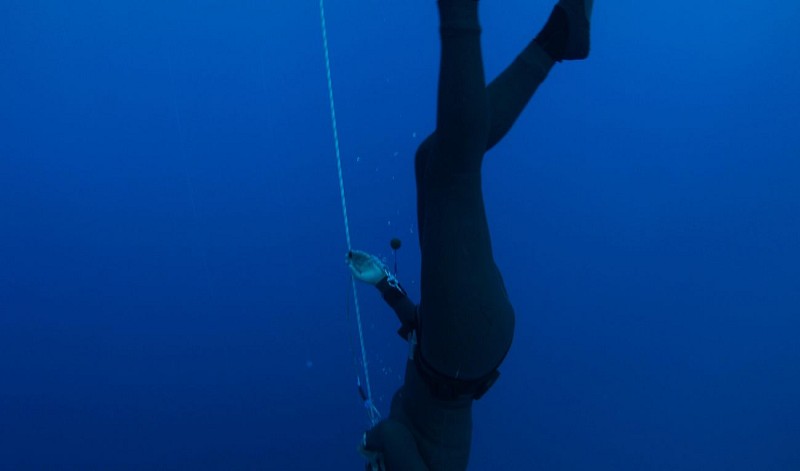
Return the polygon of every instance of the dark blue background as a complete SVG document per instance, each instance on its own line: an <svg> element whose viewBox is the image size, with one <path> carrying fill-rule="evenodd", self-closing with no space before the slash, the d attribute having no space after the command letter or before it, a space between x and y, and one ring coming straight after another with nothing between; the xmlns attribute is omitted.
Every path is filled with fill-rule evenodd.
<svg viewBox="0 0 800 471"><path fill-rule="evenodd" d="M349 278L342 259L346 250L328 107L318 5L314 0L132 2L3 0L0 11L0 469L362 469L355 447L367 422L357 396L345 307ZM477 405L471 469L616 470L800 470L800 77L799 4L789 1L676 2L598 1L591 61L557 66L507 139L486 158L485 192L496 253L519 317L515 342L495 389ZM391 257L387 240L401 236L400 277L416 299L418 280L412 153L434 123L438 49L434 1L389 2L330 0L326 5L353 246ZM495 76L541 27L552 5L549 1L482 0L487 76ZM404 346L394 333L396 322L374 291L360 289L374 394L383 413L402 373Z"/></svg>

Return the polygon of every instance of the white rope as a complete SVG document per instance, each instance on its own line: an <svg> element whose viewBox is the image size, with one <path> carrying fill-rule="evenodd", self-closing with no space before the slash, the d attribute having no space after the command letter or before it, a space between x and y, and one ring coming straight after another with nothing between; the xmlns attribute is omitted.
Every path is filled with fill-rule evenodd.
<svg viewBox="0 0 800 471"><path fill-rule="evenodd" d="M347 246L348 251L352 250L350 233L346 202L340 150L334 100L330 61L324 5L324 0L320 0L321 27L322 31L325 60L333 134L337 164L340 191ZM365 404L372 424L375 425L380 419L380 415L373 403L363 331L355 279L351 277L355 310L359 336L364 377L366 389L363 393L366 395ZM360 387L360 379L358 382Z"/></svg>

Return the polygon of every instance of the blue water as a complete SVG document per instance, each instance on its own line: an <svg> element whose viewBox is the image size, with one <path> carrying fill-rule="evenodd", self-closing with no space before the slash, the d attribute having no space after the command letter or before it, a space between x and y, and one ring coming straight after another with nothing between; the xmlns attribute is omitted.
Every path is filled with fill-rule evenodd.
<svg viewBox="0 0 800 471"><path fill-rule="evenodd" d="M355 448L368 420L357 395L351 341L356 326L345 317L349 278L343 260L346 249L328 106L318 4L315 0L133 2L4 0L0 5L0 470L266 469L271 470L356 470L364 466ZM496 255L518 315L515 342L496 387L476 406L471 470L800 470L800 202L800 3L787 1L676 2L597 1L592 56L586 63L557 65L509 136L485 159L485 193ZM419 293L412 163L415 147L434 126L438 52L434 1L391 2L327 0L328 26L353 246L391 258L390 237L404 239L398 257L399 277L415 300ZM536 33L549 13L551 1L482 0L486 71L494 77ZM383 414L402 374L405 346L395 334L396 321L375 291L359 289L373 392Z"/></svg>

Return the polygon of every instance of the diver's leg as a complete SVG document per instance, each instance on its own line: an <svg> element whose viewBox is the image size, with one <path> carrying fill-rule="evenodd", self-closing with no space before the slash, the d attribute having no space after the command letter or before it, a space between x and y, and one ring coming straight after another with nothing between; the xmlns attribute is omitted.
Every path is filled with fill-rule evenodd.
<svg viewBox="0 0 800 471"><path fill-rule="evenodd" d="M509 131L539 86L544 81L555 62L534 39L502 73L488 85L487 92L489 99L489 128L486 152L495 146ZM421 244L421 236L424 231L424 212L425 190L424 177L429 163L433 157L437 137L435 133L428 136L418 147L415 157L415 174L417 194L417 228Z"/></svg>
<svg viewBox="0 0 800 471"><path fill-rule="evenodd" d="M417 156L418 208L422 262L420 321L418 341L422 358L440 374L462 379L480 379L499 366L510 346L513 335L514 316L502 279L494 261L482 194L480 169L488 138L489 110L480 45L480 32L476 0L439 0L442 46L436 132L421 145Z"/></svg>
<svg viewBox="0 0 800 471"><path fill-rule="evenodd" d="M435 161L429 163L441 171L440 175L480 170L480 165L486 146L489 124L489 109L480 40L481 30L478 19L478 0L439 0L441 51L438 90L436 132L437 155Z"/></svg>
<svg viewBox="0 0 800 471"><path fill-rule="evenodd" d="M590 43L589 28L593 0L561 0L553 9L547 22L540 32L506 69L488 86L490 109L490 127L487 147L488 151L501 140L510 129L537 89L557 61L583 59L588 56Z"/></svg>
<svg viewBox="0 0 800 471"><path fill-rule="evenodd" d="M426 199L425 182L425 175L428 168L428 164L433 157L435 145L436 135L432 133L421 143L416 152L415 157L415 173L417 200L417 228L420 246L422 248L422 237L425 227L425 203Z"/></svg>
<svg viewBox="0 0 800 471"><path fill-rule="evenodd" d="M562 0L553 10L547 22L540 32L505 70L488 85L487 90L489 109L489 125L486 152L495 146L509 131L531 98L557 61L581 58L588 54L589 44L589 21L593 0ZM415 158L415 170L417 193L418 230L420 238L424 230L424 214L425 188L423 177L434 152L436 138L436 134L432 134L420 145ZM479 30L479 26L471 21L461 25L470 30ZM572 55L567 57L568 46Z"/></svg>
<svg viewBox="0 0 800 471"><path fill-rule="evenodd" d="M535 71L533 80L525 84L528 54L497 81L494 90L486 90L480 46L476 0L439 0L442 45L436 132L422 143L416 159L418 210L422 266L419 344L421 356L440 374L461 379L478 379L496 369L505 357L513 337L515 318L500 272L494 261L482 193L480 171L483 155L490 143L489 93L494 92L497 98L495 138L499 139L511 126L550 66L541 54L542 50L553 60L580 58L582 43L563 28L566 9L561 8L535 41L541 49L532 46L527 52L547 70ZM579 2L584 6L592 0L562 0L558 5ZM569 23L575 16L576 6L567 17Z"/></svg>
<svg viewBox="0 0 800 471"><path fill-rule="evenodd" d="M555 62L534 40L528 45L509 66L489 84L488 89L490 108L490 128L487 143L487 151L493 147L507 134L533 95L549 73Z"/></svg>
<svg viewBox="0 0 800 471"><path fill-rule="evenodd" d="M486 145L489 123L488 94L486 87L480 41L481 30L478 18L478 0L438 0L440 23L441 50L436 131L425 139L418 149L415 157L418 227L421 244L424 231L426 188L438 185L444 178L454 173L479 172ZM431 171L431 163L437 168ZM430 172L431 176L425 177Z"/></svg>

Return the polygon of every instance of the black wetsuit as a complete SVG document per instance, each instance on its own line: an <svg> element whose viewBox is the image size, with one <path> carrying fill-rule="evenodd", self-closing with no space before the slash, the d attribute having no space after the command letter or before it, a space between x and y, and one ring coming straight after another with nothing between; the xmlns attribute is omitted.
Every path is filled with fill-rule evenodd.
<svg viewBox="0 0 800 471"><path fill-rule="evenodd" d="M420 245L422 257L421 302L417 308L399 286L391 286L385 278L378 287L403 324L400 334L407 339L412 328L416 333L418 343L414 357L407 365L404 384L394 396L389 417L367 433L367 448L381 452L387 471L446 470L465 470L468 462L472 429L472 403L492 382L511 345L515 320L501 275L494 261L481 188L481 167L484 154L506 134L554 64L553 59L532 41L507 69L486 88L481 50L476 0L439 0L441 54L436 131L419 146L415 161Z"/></svg>

